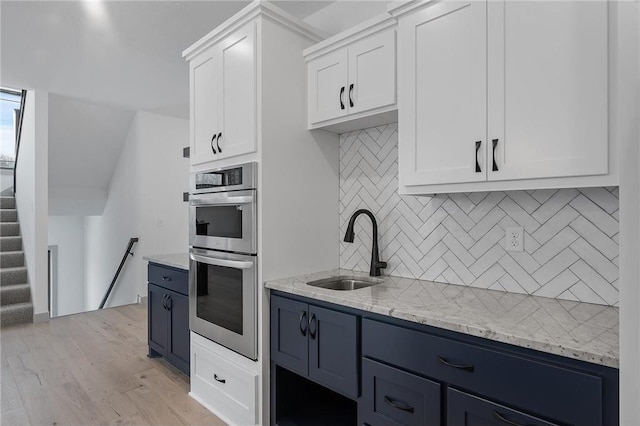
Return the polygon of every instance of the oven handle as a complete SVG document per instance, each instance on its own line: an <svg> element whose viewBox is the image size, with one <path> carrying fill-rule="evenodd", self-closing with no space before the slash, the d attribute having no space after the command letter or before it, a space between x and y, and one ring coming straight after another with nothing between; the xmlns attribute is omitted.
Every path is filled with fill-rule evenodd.
<svg viewBox="0 0 640 426"><path fill-rule="evenodd" d="M239 196L227 196L221 195L209 194L205 196L192 195L189 201L191 206L214 205L228 205L247 204L252 203L254 199L253 195Z"/></svg>
<svg viewBox="0 0 640 426"><path fill-rule="evenodd" d="M242 269L249 269L254 266L254 262L250 261L241 261L221 259L198 255L191 253L190 258L195 261L215 266L229 267L233 268Z"/></svg>

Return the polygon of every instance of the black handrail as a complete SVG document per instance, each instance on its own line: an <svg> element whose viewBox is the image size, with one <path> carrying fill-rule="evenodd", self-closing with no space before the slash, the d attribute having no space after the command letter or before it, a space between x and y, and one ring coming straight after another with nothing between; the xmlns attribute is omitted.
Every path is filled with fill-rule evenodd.
<svg viewBox="0 0 640 426"><path fill-rule="evenodd" d="M109 297L112 290L127 259L129 255L133 256L134 255L131 251L134 244L139 241L139 238L130 238L129 242L119 266L109 287L98 309L103 309L106 302Z"/></svg>
<svg viewBox="0 0 640 426"><path fill-rule="evenodd" d="M18 164L18 159L20 144L22 128L26 100L27 90L21 90L21 98L19 114L17 126L15 134L16 138L16 146L14 163L13 176L13 193L16 194L17 183L16 172Z"/></svg>

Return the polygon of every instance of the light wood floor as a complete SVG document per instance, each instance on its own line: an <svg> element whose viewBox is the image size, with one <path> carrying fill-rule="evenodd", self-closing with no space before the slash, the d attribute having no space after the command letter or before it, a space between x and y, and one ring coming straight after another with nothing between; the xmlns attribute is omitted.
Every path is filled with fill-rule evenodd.
<svg viewBox="0 0 640 426"><path fill-rule="evenodd" d="M146 305L129 305L53 319L49 322L2 328L0 332L1 372L1 414L0 421L2 425L197 425L224 425L224 423L187 395L189 388L189 379L165 361L147 358L147 322Z"/></svg>

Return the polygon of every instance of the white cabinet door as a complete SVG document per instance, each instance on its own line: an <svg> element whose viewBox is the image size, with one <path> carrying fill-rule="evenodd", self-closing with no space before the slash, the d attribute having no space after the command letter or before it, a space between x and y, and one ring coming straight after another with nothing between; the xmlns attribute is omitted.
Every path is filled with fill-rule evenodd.
<svg viewBox="0 0 640 426"><path fill-rule="evenodd" d="M347 96L347 68L348 64L347 55L347 49L345 48L312 60L308 64L308 77L309 91L308 106L309 122L313 124L327 120L337 118L346 115L348 111L347 106L348 101Z"/></svg>
<svg viewBox="0 0 640 426"><path fill-rule="evenodd" d="M214 160L215 156L212 145L214 137L221 131L220 116L218 65L217 47L213 46L190 63L191 77L191 129L190 133L191 139L190 160L191 164L199 164Z"/></svg>
<svg viewBox="0 0 640 426"><path fill-rule="evenodd" d="M396 30L392 29L382 33L376 34L348 47L348 62L349 82L347 101L349 114L365 111L375 108L382 107L396 103Z"/></svg>
<svg viewBox="0 0 640 426"><path fill-rule="evenodd" d="M216 148L218 144L221 151L215 158L224 158L254 152L256 148L256 113L257 105L256 82L257 75L256 62L256 22L250 22L234 32L219 43L219 75L221 91L219 98L221 102L222 127L216 141Z"/></svg>
<svg viewBox="0 0 640 426"><path fill-rule="evenodd" d="M491 163L488 180L505 180L606 174L608 170L608 120L607 3L603 1L490 1L488 12L488 106L488 137L492 144L496 144L496 171ZM493 164L493 150L489 149L487 159Z"/></svg>
<svg viewBox="0 0 640 426"><path fill-rule="evenodd" d="M486 168L483 160L486 147L486 1L466 1L462 2L442 2L421 10L400 21L399 29L399 61L401 65L398 83L399 89L399 158L400 184L408 186L482 181L486 180Z"/></svg>

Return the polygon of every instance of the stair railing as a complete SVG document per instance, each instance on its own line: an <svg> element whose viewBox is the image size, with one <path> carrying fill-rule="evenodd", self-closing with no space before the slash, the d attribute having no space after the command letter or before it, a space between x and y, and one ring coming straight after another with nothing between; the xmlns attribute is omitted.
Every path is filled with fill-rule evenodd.
<svg viewBox="0 0 640 426"><path fill-rule="evenodd" d="M126 249L122 259L118 268L108 289L98 309L103 309L105 304L109 297L113 288L116 283L129 255L133 257L134 253L131 250L134 244L139 241L139 238L130 238Z"/></svg>
<svg viewBox="0 0 640 426"><path fill-rule="evenodd" d="M18 160L22 128L25 106L27 94L27 90L21 90L21 97L19 113L15 131L15 154L13 176L13 193L16 194L17 182L17 174L16 172L18 164Z"/></svg>

